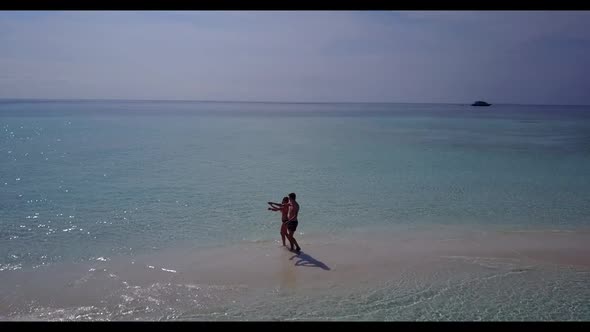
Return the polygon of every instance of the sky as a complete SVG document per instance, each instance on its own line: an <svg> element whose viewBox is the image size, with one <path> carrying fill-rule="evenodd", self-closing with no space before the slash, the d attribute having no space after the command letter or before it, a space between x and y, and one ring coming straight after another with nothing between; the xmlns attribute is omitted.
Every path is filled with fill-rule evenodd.
<svg viewBox="0 0 590 332"><path fill-rule="evenodd" d="M590 104L590 11L496 11L397 11L282 11L175 11L62 11L35 12L1 11L0 16L0 98L198 100L324 102L395 102L466 103L481 99L493 103L544 104Z"/></svg>

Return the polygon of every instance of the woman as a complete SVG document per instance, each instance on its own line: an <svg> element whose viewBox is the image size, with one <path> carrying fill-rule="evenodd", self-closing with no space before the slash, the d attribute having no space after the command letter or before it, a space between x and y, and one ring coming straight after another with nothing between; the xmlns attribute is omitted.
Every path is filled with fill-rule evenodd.
<svg viewBox="0 0 590 332"><path fill-rule="evenodd" d="M281 211L281 219L282 223L280 231L280 233L282 240L283 246L286 246L285 241L285 240L287 233L287 226L289 206L289 198L285 196L282 200L282 204L270 202L267 203L272 206L267 210L276 211Z"/></svg>

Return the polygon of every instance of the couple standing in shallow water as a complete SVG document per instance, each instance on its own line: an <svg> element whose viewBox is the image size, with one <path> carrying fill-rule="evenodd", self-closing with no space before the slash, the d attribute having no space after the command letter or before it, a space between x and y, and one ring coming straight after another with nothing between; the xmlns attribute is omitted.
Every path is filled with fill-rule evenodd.
<svg viewBox="0 0 590 332"><path fill-rule="evenodd" d="M272 206L267 210L276 211L281 211L282 217L282 224L280 233L282 238L283 246L286 246L285 237L289 240L292 251L299 253L301 249L294 237L294 235L298 225L298 221L297 219L300 206L299 205L296 200L296 193L289 193L288 197L284 197L281 204L277 203L269 202L267 203Z"/></svg>

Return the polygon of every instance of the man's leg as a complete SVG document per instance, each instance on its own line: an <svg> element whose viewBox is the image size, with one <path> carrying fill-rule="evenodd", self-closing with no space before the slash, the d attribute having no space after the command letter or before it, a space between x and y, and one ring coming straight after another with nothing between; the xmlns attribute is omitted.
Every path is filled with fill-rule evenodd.
<svg viewBox="0 0 590 332"><path fill-rule="evenodd" d="M297 252L298 251L302 250L301 249L294 237L294 234L296 229L290 228L288 226L288 238L291 244L291 250L294 250L295 248L292 246L295 245L296 247Z"/></svg>

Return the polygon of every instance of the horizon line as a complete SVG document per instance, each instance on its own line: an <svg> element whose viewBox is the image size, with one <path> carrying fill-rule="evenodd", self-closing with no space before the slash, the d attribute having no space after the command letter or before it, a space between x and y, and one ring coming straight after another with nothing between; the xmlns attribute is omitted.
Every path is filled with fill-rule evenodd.
<svg viewBox="0 0 590 332"><path fill-rule="evenodd" d="M5 101L35 101L58 102L94 101L147 102L189 102L212 103L247 103L270 104L433 104L456 105L470 105L474 102L419 102L381 101L274 101L252 100L209 100L187 99L154 99L100 98L12 98L0 97L0 102ZM534 106L590 106L590 104L540 104L518 103L495 103L495 105L511 105Z"/></svg>

